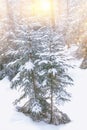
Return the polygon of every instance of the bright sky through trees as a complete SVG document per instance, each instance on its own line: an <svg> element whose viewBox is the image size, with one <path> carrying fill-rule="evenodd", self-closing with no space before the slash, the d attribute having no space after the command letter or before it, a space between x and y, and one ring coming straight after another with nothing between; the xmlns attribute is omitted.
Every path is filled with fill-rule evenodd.
<svg viewBox="0 0 87 130"><path fill-rule="evenodd" d="M38 3L39 4L35 7L38 8L38 6L44 11L48 12L50 8L50 2L51 1L47 0L42 1L44 0L39 0Z"/></svg>

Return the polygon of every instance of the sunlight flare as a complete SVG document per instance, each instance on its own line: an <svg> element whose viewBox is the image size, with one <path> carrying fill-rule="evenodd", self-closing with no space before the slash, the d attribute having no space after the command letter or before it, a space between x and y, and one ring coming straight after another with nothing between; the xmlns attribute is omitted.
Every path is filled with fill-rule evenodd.
<svg viewBox="0 0 87 130"><path fill-rule="evenodd" d="M50 9L50 1L46 0L40 0L40 8L44 11L48 12Z"/></svg>
<svg viewBox="0 0 87 130"><path fill-rule="evenodd" d="M35 0L33 8L35 12L35 15L40 15L40 16L45 14L46 15L47 13L47 16L50 12L50 0Z"/></svg>

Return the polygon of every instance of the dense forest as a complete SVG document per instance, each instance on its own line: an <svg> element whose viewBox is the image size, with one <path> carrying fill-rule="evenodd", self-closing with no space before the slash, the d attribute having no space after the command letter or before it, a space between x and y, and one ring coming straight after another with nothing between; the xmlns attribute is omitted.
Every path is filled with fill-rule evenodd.
<svg viewBox="0 0 87 130"><path fill-rule="evenodd" d="M19 93L19 97L13 102L17 107L17 111L22 112L26 115L31 117L34 121L44 121L48 123L57 125L66 123L70 122L69 117L64 113L59 110L59 106L65 102L70 101L72 95L66 90L73 85L73 79L68 72L69 68L73 68L73 66L68 62L70 59L65 52L65 50L70 48L71 46L76 45L78 49L74 54L77 59L83 59L80 67L86 70L87 66L87 47L86 43L87 37L87 4L86 0L55 0L14 0L0 0L0 10L1 8L0 17L0 79L2 79L6 76L8 76L11 83L11 89L16 89Z"/></svg>

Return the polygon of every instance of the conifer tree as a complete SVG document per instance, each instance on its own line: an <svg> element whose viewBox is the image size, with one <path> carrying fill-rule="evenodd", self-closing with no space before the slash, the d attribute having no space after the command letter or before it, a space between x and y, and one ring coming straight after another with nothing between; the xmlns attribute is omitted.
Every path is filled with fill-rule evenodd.
<svg viewBox="0 0 87 130"><path fill-rule="evenodd" d="M70 100L70 96L66 90L67 86L71 85L72 80L67 73L67 67L69 67L67 63L66 64L67 61L64 55L64 38L62 33L57 26L55 28L55 19L53 19L53 14L51 18L52 22L51 26L50 27L49 20L46 21L44 25L40 18L35 19L37 18L36 17L30 18L30 24L25 21L16 22L15 25L15 31L13 30L12 34L14 34L14 37L10 37L8 42L15 43L14 46L11 47L11 51L7 54L11 59L9 60L11 61L6 64L6 69L5 73L9 76L12 83L12 84L11 88L15 88L21 92L20 98L16 100L15 103L18 103L22 101L22 99L26 99L22 107L17 109L20 111L29 114L33 120L41 120L54 124L61 124L69 122L70 120L67 115L58 110L58 105L62 102ZM14 25L12 22L12 26Z"/></svg>

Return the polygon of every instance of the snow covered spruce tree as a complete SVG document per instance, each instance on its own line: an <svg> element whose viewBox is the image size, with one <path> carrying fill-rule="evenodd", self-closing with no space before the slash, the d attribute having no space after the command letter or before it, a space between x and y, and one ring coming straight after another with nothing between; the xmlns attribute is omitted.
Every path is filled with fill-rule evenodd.
<svg viewBox="0 0 87 130"><path fill-rule="evenodd" d="M65 62L65 58L63 54L63 46L64 48L63 41L63 36L62 38L60 34L59 36L57 31L53 32L51 27L42 26L39 21L39 24L32 24L32 28L30 32L27 33L28 39L27 44L25 43L28 49L28 52L26 56L24 52L24 54L22 59L21 60L21 64L18 69L17 72L16 76L12 79L12 88L16 88L20 90L21 92L21 96L14 102L17 103L22 101L22 99L26 99L24 104L23 104L21 108L18 108L18 110L28 114L32 117L33 120L41 120L54 124L60 124L69 122L70 120L67 115L58 110L58 106L61 102L68 101L70 96L67 92L66 90L66 86L71 84L71 79L68 74L67 76L66 70L67 66ZM15 62L14 63L10 65L14 66Z"/></svg>
<svg viewBox="0 0 87 130"><path fill-rule="evenodd" d="M57 124L65 123L69 121L68 119L67 121L67 117L66 115L64 120L63 117L64 117L63 112L61 115L61 113L56 106L66 101L69 101L70 99L70 95L66 90L67 86L72 84L72 80L68 74L67 75L67 70L69 66L67 63L67 61L64 55L64 51L63 49L64 47L63 42L63 37L59 36L55 29L55 32L52 31L52 28L49 28L49 32L48 30L45 32L48 32L47 38L47 42L45 37L45 39L44 45L45 43L46 47L47 48L44 48L42 53L40 55L41 61L39 61L39 65L40 71L39 69L40 77L40 83L42 87L42 91L44 91L44 97L46 97L45 101L49 102L50 106L46 114L47 114L48 120L46 120L50 123ZM50 39L49 37L50 35Z"/></svg>
<svg viewBox="0 0 87 130"><path fill-rule="evenodd" d="M31 18L29 19L29 23L24 21L24 23L20 21L21 22L15 22L15 32L13 29L14 36L16 36L11 39L9 36L9 43L11 40L11 43L15 43L16 47L12 48L10 52L8 52L8 56L12 57L12 58L8 64L6 64L6 73L10 78L12 82L12 84L11 88L15 88L20 91L19 97L15 102L15 104L19 103L19 105L22 103L22 107L18 107L18 110L29 115L32 119L38 121L36 120L44 121L48 123L57 124L55 125L61 124L68 123L70 120L67 115L58 110L58 105L62 102L70 100L70 96L66 90L67 86L71 85L72 80L69 76L66 71L68 66L65 62L66 62L66 58L65 58L63 49L64 47L64 40L63 35L61 31L62 30L57 27L54 32L51 26L50 26L49 22L50 21L45 18L45 24L41 18L38 18L34 17L36 18ZM14 23L14 19L12 22ZM13 23L12 26L14 25Z"/></svg>
<svg viewBox="0 0 87 130"><path fill-rule="evenodd" d="M12 80L12 89L13 87L20 88L20 92L22 90L23 93L21 97L17 100L16 100L17 102L21 100L22 98L26 98L27 96L28 101L26 101L22 108L22 111L25 113L29 113L31 117L35 120L42 120L40 119L44 116L41 115L44 115L42 111L46 111L43 109L46 109L46 104L49 104L44 100L45 99L41 97L41 89L40 85L41 86L39 82L39 76L38 72L39 68L37 67L39 67L37 63L39 63L36 61L40 61L39 54L40 56L39 52L40 53L42 49L41 45L44 43L41 44L41 35L43 35L40 30L38 31L36 31L36 27L37 25L37 29L40 26L40 23L39 26L38 27L38 23L37 22L36 26L34 25L31 27L35 29L35 31L33 30L30 31L27 36L28 36L28 38L25 44L27 47L25 51L26 52L28 48L28 52L26 56L26 53L22 53L24 54L21 60L21 66L19 66L18 71L18 72L14 78ZM12 67L13 65L14 67L15 62L13 63L11 65L11 62L8 66ZM17 63L20 61L16 62ZM43 107L45 108L42 108Z"/></svg>

